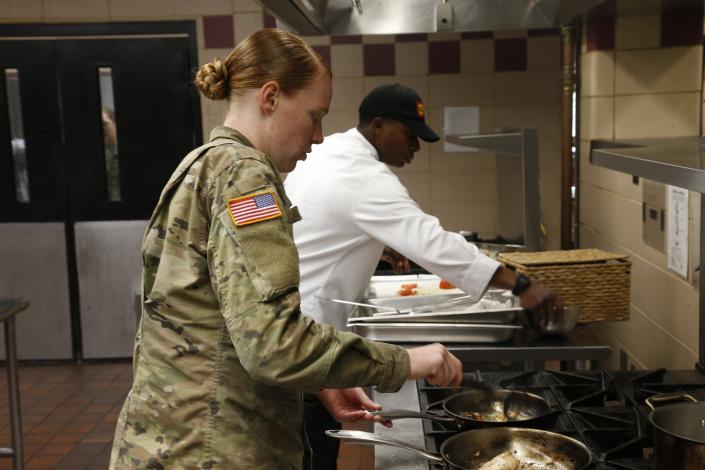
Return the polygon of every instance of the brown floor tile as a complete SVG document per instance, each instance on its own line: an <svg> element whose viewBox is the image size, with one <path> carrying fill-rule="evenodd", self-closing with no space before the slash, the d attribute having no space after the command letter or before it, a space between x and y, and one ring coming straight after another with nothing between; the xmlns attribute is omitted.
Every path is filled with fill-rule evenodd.
<svg viewBox="0 0 705 470"><path fill-rule="evenodd" d="M47 444L41 448L42 455L64 455L71 451L75 446L74 444Z"/></svg>

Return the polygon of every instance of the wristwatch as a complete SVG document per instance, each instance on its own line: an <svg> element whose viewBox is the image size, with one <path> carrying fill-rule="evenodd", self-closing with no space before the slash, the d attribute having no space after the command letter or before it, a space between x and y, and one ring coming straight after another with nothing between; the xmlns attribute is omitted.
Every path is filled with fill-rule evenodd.
<svg viewBox="0 0 705 470"><path fill-rule="evenodd" d="M516 278L516 282L514 287L510 292L515 296L519 296L527 290L531 285L531 281L528 277L523 274L518 274Z"/></svg>

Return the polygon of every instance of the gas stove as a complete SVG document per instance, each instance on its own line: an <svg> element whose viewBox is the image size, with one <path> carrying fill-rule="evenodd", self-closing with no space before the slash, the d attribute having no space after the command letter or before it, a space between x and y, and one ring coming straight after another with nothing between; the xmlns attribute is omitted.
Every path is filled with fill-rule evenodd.
<svg viewBox="0 0 705 470"><path fill-rule="evenodd" d="M572 437L585 443L592 453L594 463L590 470L639 470L654 469L651 430L648 419L649 410L645 404L645 399L654 394L672 392L686 392L699 400L705 400L705 376L694 370L671 370L659 369L646 371L602 371L568 372L545 370L522 372L484 372L466 373L467 377L499 388L528 391L546 399L552 410L542 428ZM423 419L423 425L426 449L438 451L443 441L459 431L450 424ZM417 385L421 410L441 408L440 402L457 391L450 388L435 387L420 380ZM442 467L430 464L429 469L439 469Z"/></svg>

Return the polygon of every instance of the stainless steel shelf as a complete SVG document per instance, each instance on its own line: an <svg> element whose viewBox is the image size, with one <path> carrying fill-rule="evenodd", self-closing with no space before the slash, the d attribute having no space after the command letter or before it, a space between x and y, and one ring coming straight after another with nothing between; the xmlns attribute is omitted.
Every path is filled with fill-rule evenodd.
<svg viewBox="0 0 705 470"><path fill-rule="evenodd" d="M701 139L697 136L687 137L614 141L592 140L591 161L594 165L695 191L701 193L705 193L705 153L701 145Z"/></svg>

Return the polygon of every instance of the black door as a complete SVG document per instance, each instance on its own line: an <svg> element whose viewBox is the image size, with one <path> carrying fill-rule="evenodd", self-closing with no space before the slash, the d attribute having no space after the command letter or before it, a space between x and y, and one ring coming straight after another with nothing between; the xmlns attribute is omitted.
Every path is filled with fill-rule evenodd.
<svg viewBox="0 0 705 470"><path fill-rule="evenodd" d="M20 358L65 358L67 340L70 345L70 358L129 356L135 328L139 272L139 240L164 184L182 157L202 141L199 101L191 83L195 59L195 29L191 22L157 24L56 26L0 29L7 35L37 34L38 29L52 38L0 41L0 109L8 110L0 115L0 253L7 261L0 270L0 296L25 296L32 302L26 316L18 319Z"/></svg>

